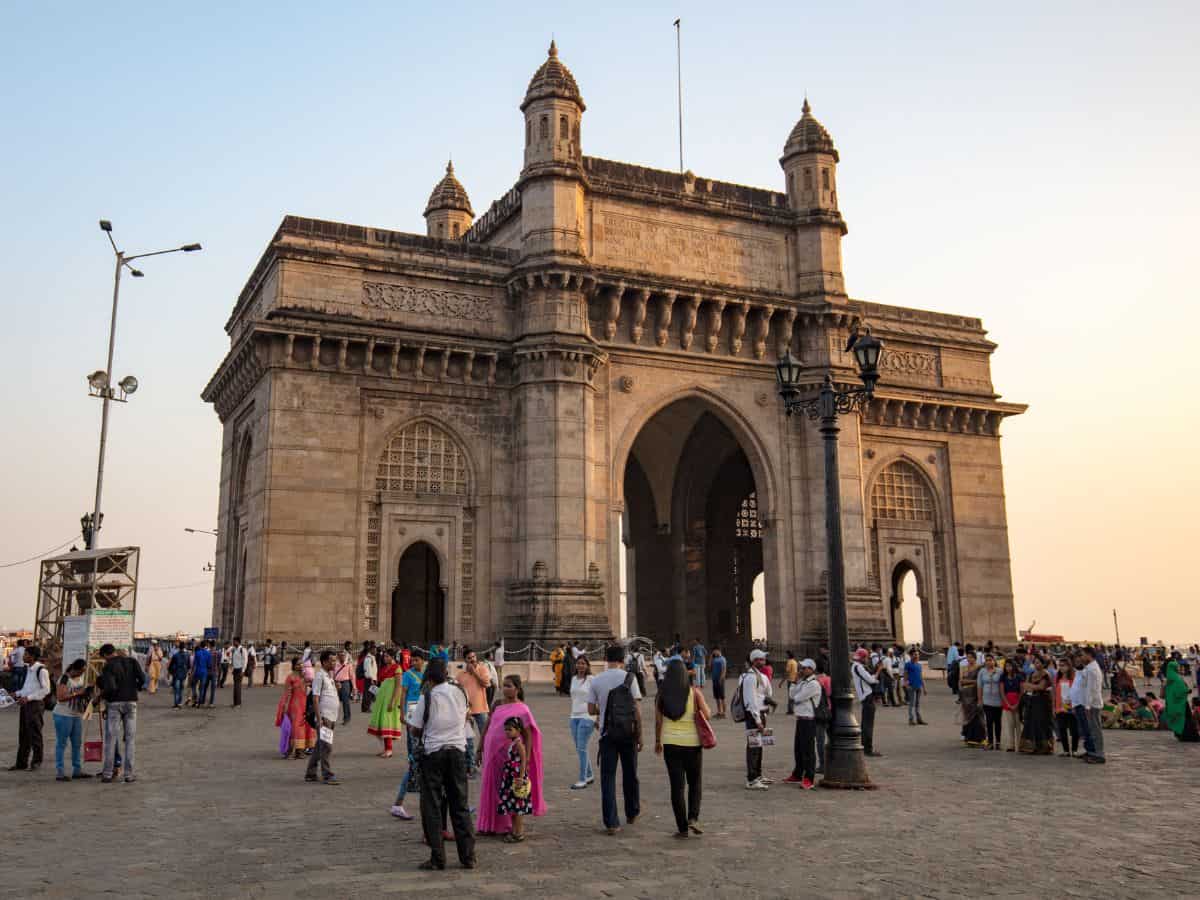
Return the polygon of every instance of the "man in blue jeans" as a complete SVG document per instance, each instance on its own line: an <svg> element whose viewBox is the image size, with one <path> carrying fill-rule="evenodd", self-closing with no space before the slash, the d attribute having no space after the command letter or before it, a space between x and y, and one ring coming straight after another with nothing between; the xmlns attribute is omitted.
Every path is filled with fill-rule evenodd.
<svg viewBox="0 0 1200 900"><path fill-rule="evenodd" d="M910 725L927 725L921 716L920 707L921 696L924 692L923 673L918 651L915 647L910 650L909 659L904 666L903 683L907 691L908 719Z"/></svg>
<svg viewBox="0 0 1200 900"><path fill-rule="evenodd" d="M193 656L192 665L192 672L196 690L195 708L201 708L205 703L205 696L211 690L215 694L215 684L212 655L210 650L208 641L203 641ZM209 703L210 707L215 701L215 697Z"/></svg>
<svg viewBox="0 0 1200 900"><path fill-rule="evenodd" d="M179 641L175 651L168 662L168 673L170 677L173 691L173 709L181 708L183 701L183 694L190 666L190 656L185 647L183 641Z"/></svg>
<svg viewBox="0 0 1200 900"><path fill-rule="evenodd" d="M623 661L625 655L621 645L613 644L606 649L606 671L593 676L588 698L589 714L598 716L601 724L601 734L599 742L600 774L603 818L607 833L614 836L619 830L619 819L616 798L616 770L619 761L622 771L624 804L627 824L632 825L640 815L640 789L637 774L637 755L642 749L642 732L640 712L636 703L642 698L634 675L625 671ZM633 698L633 723L621 723L622 731L628 725L632 725L633 737L618 737L613 733L615 724L607 718L610 695L613 690L624 685L628 686Z"/></svg>
<svg viewBox="0 0 1200 900"><path fill-rule="evenodd" d="M105 664L96 680L106 704L104 752L104 766L101 782L112 783L117 768L116 755L118 736L124 741L122 757L126 783L137 781L134 767L138 692L146 686L146 677L136 660L127 656L117 656L113 644L104 644L98 651Z"/></svg>
<svg viewBox="0 0 1200 900"><path fill-rule="evenodd" d="M707 650L701 642L699 637L696 637L691 650L692 669L694 673L695 681L695 686L703 688L705 681L705 674L707 658Z"/></svg>

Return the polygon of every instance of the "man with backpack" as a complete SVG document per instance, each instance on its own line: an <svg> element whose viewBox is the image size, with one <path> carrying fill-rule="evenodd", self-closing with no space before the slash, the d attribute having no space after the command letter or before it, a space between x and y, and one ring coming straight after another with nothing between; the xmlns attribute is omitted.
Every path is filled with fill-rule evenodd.
<svg viewBox="0 0 1200 900"><path fill-rule="evenodd" d="M768 656L762 649L754 649L750 655L750 668L741 676L732 704L733 720L744 722L747 735L746 764L746 790L767 790L771 781L763 776L762 769L763 752L762 742L766 729L766 716L771 694L771 683L763 671Z"/></svg>
<svg viewBox="0 0 1200 900"><path fill-rule="evenodd" d="M625 658L625 667L627 672L634 674L640 695L645 696L645 658L643 654L635 650L631 643Z"/></svg>
<svg viewBox="0 0 1200 900"><path fill-rule="evenodd" d="M816 757L816 730L827 723L829 716L829 701L822 686L814 674L817 664L811 659L804 659L798 663L798 679L788 688L796 721L794 744L794 768L791 774L785 779L785 783L800 783L802 790L811 790L814 785Z"/></svg>
<svg viewBox="0 0 1200 900"><path fill-rule="evenodd" d="M14 771L39 769L43 759L43 714L46 702L51 693L51 681L48 670L40 661L40 649L35 645L24 646L24 672L23 683L14 693L19 704L18 751L16 762L9 770Z"/></svg>
<svg viewBox="0 0 1200 900"><path fill-rule="evenodd" d="M171 682L173 693L173 709L178 709L182 706L184 689L191 663L191 657L186 649L183 641L179 641L175 650L171 656L167 668L167 672Z"/></svg>
<svg viewBox="0 0 1200 900"><path fill-rule="evenodd" d="M588 700L589 714L598 716L601 726L599 745L600 775L603 819L607 834L614 835L620 830L615 788L616 768L619 760L622 769L623 797L627 824L633 825L640 813L640 790L637 772L637 755L642 749L642 729L638 702L642 695L634 674L625 670L623 648L614 643L606 649L606 671L592 677Z"/></svg>

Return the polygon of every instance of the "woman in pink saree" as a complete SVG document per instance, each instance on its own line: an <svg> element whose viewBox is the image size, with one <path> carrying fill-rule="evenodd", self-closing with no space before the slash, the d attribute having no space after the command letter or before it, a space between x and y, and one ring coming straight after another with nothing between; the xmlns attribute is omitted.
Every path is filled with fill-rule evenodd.
<svg viewBox="0 0 1200 900"><path fill-rule="evenodd" d="M528 776L531 786L531 798L534 816L542 816L546 814L543 786L542 736L531 711L524 701L523 687L519 676L509 675L504 678L502 686L502 698L491 712L477 755L482 771L476 830L479 834L509 834L512 829L512 817L497 811L503 769L507 759L509 742L504 733L503 723L510 717L517 717L524 723L529 735L529 753Z"/></svg>

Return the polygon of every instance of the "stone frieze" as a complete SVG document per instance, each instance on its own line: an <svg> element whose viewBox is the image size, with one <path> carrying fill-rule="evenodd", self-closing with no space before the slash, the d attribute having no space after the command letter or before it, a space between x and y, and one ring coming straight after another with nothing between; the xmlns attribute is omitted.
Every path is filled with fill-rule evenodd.
<svg viewBox="0 0 1200 900"><path fill-rule="evenodd" d="M495 321L495 310L490 300L486 297L449 290L388 283L363 282L363 303L369 307L420 314L441 318L465 319L484 322Z"/></svg>

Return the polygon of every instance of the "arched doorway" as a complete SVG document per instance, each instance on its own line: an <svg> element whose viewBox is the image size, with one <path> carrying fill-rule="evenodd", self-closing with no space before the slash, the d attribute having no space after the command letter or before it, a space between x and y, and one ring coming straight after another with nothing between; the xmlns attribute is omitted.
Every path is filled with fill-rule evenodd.
<svg viewBox="0 0 1200 900"><path fill-rule="evenodd" d="M907 647L915 644L925 647L931 647L932 643L925 625L926 619L924 608L926 601L921 584L919 570L906 560L894 567L891 580L891 593L892 633L896 641Z"/></svg>
<svg viewBox="0 0 1200 900"><path fill-rule="evenodd" d="M432 643L445 641L445 591L441 582L441 565L436 552L430 544L422 541L415 543L405 550L398 563L397 582L392 594L392 640L394 644L415 643L427 649Z"/></svg>
<svg viewBox="0 0 1200 900"><path fill-rule="evenodd" d="M626 567L625 616L629 633L645 636L665 645L679 635L685 642L696 636L712 645L718 641L732 658L740 658L751 646L754 585L764 571L763 528L759 515L759 485L745 447L707 401L691 396L665 406L642 426L631 446L623 471L625 508L622 524Z"/></svg>

